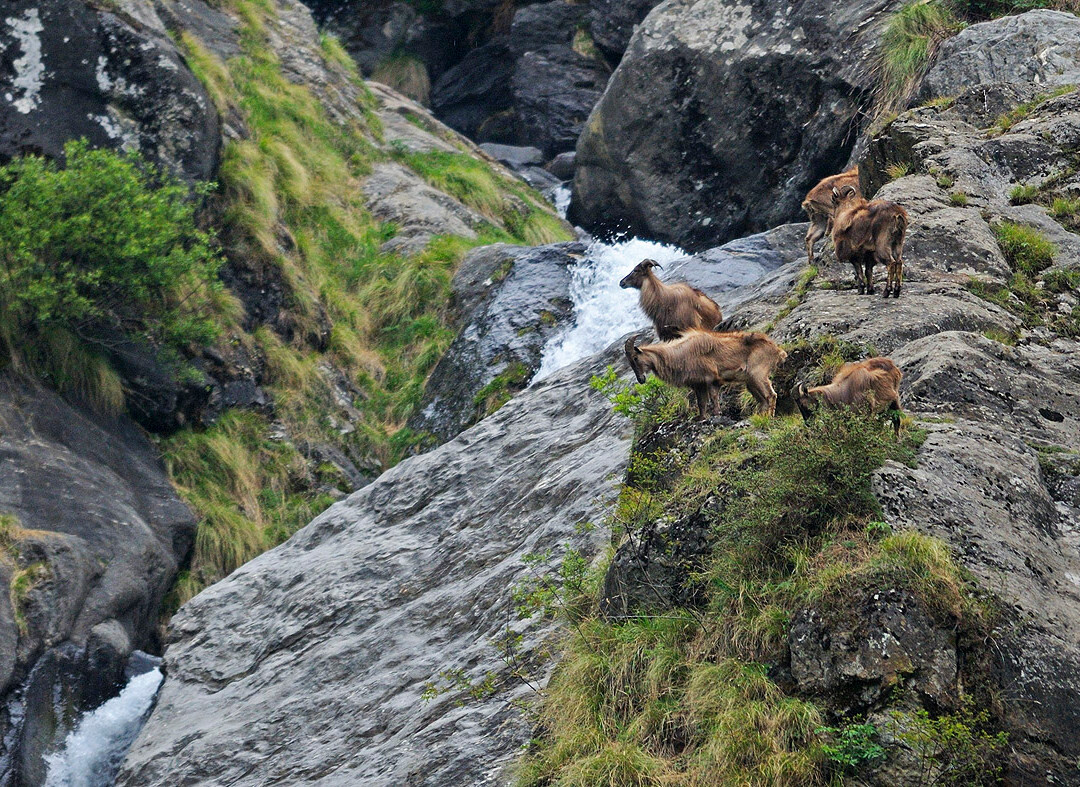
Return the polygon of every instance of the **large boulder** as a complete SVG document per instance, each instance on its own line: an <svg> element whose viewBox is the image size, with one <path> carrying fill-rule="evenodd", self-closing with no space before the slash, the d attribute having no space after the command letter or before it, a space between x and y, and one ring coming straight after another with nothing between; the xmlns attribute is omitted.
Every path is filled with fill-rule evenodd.
<svg viewBox="0 0 1080 787"><path fill-rule="evenodd" d="M126 659L133 649L154 646L160 605L193 541L196 520L175 494L153 446L129 419L99 416L31 383L5 373L0 376L0 513L15 516L5 529L0 550L0 574L5 590L0 596L0 690L7 693L0 711L0 736L5 742L0 768L18 784L40 784L44 775L42 755L62 739L77 714L116 693Z"/></svg>
<svg viewBox="0 0 1080 787"><path fill-rule="evenodd" d="M613 498L630 449L628 424L612 414L608 400L588 388L588 378L613 360L614 353L581 362L542 382L447 445L399 464L372 484L333 507L283 545L255 559L190 602L174 618L165 667L167 677L149 721L132 748L118 781L120 785L170 785L193 782L244 785L308 782L377 785L475 785L505 781L502 772L533 732L516 706L533 695L501 644L521 638L514 650L531 659L549 639L552 623L515 619L511 591L532 575L522 556L549 554L548 569L560 559L565 544L594 555L609 535L580 525L600 522ZM536 675L545 675L550 665L539 664Z"/></svg>
<svg viewBox="0 0 1080 787"><path fill-rule="evenodd" d="M589 0L589 30L596 46L613 62L617 63L625 51L636 28L662 0Z"/></svg>
<svg viewBox="0 0 1080 787"><path fill-rule="evenodd" d="M571 219L592 230L625 231L695 250L794 219L806 192L820 177L840 171L851 153L873 81L871 61L884 20L899 4L890 0L866 0L844 4L815 0L793 6L756 0L668 0L655 8L640 26L578 141Z"/></svg>
<svg viewBox="0 0 1080 787"><path fill-rule="evenodd" d="M105 10L77 0L20 0L6 4L0 28L0 84L8 85L0 94L0 160L28 152L60 157L66 139L85 137L95 146L136 150L189 181L211 179L217 164L220 141L218 114L201 83L191 72L155 14L134 15Z"/></svg>
<svg viewBox="0 0 1080 787"><path fill-rule="evenodd" d="M1043 90L1080 83L1080 18L1071 13L1041 9L972 25L941 45L934 65L925 76L920 92L920 99L924 100L939 96L955 96L975 86L999 83L1033 86Z"/></svg>

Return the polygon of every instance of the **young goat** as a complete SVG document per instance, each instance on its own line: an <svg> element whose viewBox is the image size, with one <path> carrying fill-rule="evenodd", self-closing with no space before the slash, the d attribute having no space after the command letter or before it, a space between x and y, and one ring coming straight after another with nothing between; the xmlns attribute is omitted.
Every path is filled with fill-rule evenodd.
<svg viewBox="0 0 1080 787"><path fill-rule="evenodd" d="M775 413L776 396L770 378L778 364L788 355L765 334L740 332L722 333L691 329L672 341L638 347L634 347L634 337L627 339L624 347L627 358L639 383L644 383L649 371L668 384L689 388L696 394L700 418L707 416L707 404L711 401L714 411L719 411L719 386L735 383L744 384L756 400L760 412Z"/></svg>
<svg viewBox="0 0 1080 787"><path fill-rule="evenodd" d="M859 178L859 171L857 166L848 171L827 177L822 180L808 192L801 206L808 216L810 224L806 234L806 247L808 255L808 265L814 265L814 246L816 242L827 235L831 235L833 216L835 207L832 200L832 189L852 186L858 194Z"/></svg>
<svg viewBox="0 0 1080 787"><path fill-rule="evenodd" d="M651 269L661 266L655 260L645 259L620 281L620 287L640 289L639 303L641 308L652 321L659 339L664 341L676 338L689 329L714 330L722 320L721 310L716 303L700 290L684 283L664 284Z"/></svg>
<svg viewBox="0 0 1080 787"><path fill-rule="evenodd" d="M888 412L896 432L899 432L901 410L899 399L899 389L902 373L890 358L876 357L859 362L844 364L829 384L809 388L800 382L792 394L805 420L822 404L831 408L846 406L866 409L874 413Z"/></svg>
<svg viewBox="0 0 1080 787"><path fill-rule="evenodd" d="M895 202L880 200L866 201L852 185L832 189L834 210L832 235L838 259L852 264L859 293L873 294L873 269L876 263L886 264L888 273L884 296L899 297L902 279L902 250L909 219L906 210Z"/></svg>

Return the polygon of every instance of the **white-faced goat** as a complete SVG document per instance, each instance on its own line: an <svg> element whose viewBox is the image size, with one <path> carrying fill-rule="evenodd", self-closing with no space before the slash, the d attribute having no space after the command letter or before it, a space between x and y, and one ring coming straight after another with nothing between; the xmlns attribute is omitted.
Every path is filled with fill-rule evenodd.
<svg viewBox="0 0 1080 787"><path fill-rule="evenodd" d="M645 259L620 281L620 288L635 288L640 291L639 305L653 323L658 337L661 341L673 339L690 329L711 330L716 328L723 319L719 306L702 291L684 283L664 284L652 270L663 266L653 260Z"/></svg>
<svg viewBox="0 0 1080 787"><path fill-rule="evenodd" d="M808 387L801 383L794 389L793 396L803 416L807 420L817 408L823 405L830 408L851 407L875 413L887 412L892 420L895 432L899 431L901 412L899 398L899 388L903 373L890 358L876 357L864 361L844 364L828 385Z"/></svg>
<svg viewBox="0 0 1080 787"><path fill-rule="evenodd" d="M735 332L725 333L692 329L672 341L634 347L634 337L628 338L623 349L639 383L644 383L649 372L670 384L691 389L696 394L700 418L707 416L707 405L711 402L715 412L719 409L719 386L742 383L756 400L759 411L773 415L777 397L769 377L788 354L763 333Z"/></svg>
<svg viewBox="0 0 1080 787"><path fill-rule="evenodd" d="M859 171L857 166L848 171L822 179L817 185L808 192L801 206L808 216L810 224L805 237L809 266L814 264L814 247L816 242L827 235L831 235L834 210L832 190L851 186L858 194L859 182Z"/></svg>
<svg viewBox="0 0 1080 787"><path fill-rule="evenodd" d="M882 200L866 201L852 185L832 190L834 210L832 235L838 260L852 264L859 293L873 294L873 267L878 263L886 265L888 273L884 296L899 297L903 272L902 249L909 220L906 210L894 202Z"/></svg>

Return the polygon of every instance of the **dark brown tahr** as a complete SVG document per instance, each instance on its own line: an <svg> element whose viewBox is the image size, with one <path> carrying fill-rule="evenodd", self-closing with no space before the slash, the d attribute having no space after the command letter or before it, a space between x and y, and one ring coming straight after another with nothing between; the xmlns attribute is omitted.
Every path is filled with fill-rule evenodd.
<svg viewBox="0 0 1080 787"><path fill-rule="evenodd" d="M831 408L852 407L875 413L887 412L892 420L895 432L899 430L901 412L899 397L899 388L903 373L890 358L876 357L859 362L844 364L828 385L808 387L800 383L793 392L793 396L804 418L808 419L821 404Z"/></svg>
<svg viewBox="0 0 1080 787"><path fill-rule="evenodd" d="M624 350L639 383L644 383L649 371L668 384L691 389L695 393L700 417L706 417L709 402L718 411L720 385L743 384L757 402L759 412L774 414L777 395L769 379L777 366L788 355L765 334L744 332L723 333L690 329L674 340L635 348L633 336L626 341Z"/></svg>
<svg viewBox="0 0 1080 787"><path fill-rule="evenodd" d="M852 264L859 293L873 294L873 269L876 264L886 264L888 275L884 296L899 297L903 271L902 250L909 219L906 210L895 202L880 200L866 201L852 185L833 189L834 214L832 235L838 260Z"/></svg>
<svg viewBox="0 0 1080 787"><path fill-rule="evenodd" d="M835 207L832 198L832 189L852 186L858 194L859 182L859 171L857 166L848 171L827 177L822 180L808 192L801 206L809 218L810 224L806 234L806 246L808 257L808 264L814 264L814 246L818 240L832 233L832 221Z"/></svg>
<svg viewBox="0 0 1080 787"><path fill-rule="evenodd" d="M640 291L639 305L653 323L658 337L661 341L673 339L690 329L713 330L723 321L720 307L702 291L684 283L664 284L652 270L661 266L656 261L645 259L620 281L620 288L635 288Z"/></svg>

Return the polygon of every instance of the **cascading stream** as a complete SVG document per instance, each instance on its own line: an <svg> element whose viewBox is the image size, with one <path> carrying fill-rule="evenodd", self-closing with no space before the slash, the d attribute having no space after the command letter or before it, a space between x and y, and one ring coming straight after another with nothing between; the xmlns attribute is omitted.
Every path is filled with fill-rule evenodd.
<svg viewBox="0 0 1080 787"><path fill-rule="evenodd" d="M160 669L155 667L131 678L120 694L84 715L58 752L46 756L47 771L45 787L109 787L114 784L116 775L128 750L138 734L163 679ZM142 654L136 654L143 659L150 658Z"/></svg>

